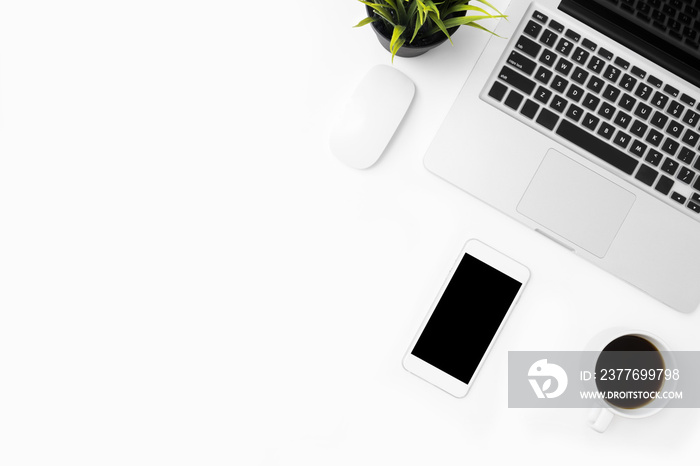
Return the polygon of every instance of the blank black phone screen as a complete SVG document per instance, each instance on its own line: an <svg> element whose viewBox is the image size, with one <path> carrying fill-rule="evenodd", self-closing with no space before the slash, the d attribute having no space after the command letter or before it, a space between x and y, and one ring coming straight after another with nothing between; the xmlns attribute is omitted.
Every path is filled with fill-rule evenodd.
<svg viewBox="0 0 700 466"><path fill-rule="evenodd" d="M518 292L522 283L468 254L464 254L456 270L412 351L413 355L457 379L465 383L469 383L483 356Z"/></svg>

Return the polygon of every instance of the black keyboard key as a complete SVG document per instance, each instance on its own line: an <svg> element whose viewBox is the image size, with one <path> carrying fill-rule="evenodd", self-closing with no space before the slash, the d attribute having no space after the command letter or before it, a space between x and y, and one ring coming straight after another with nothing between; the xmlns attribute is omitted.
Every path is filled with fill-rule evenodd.
<svg viewBox="0 0 700 466"><path fill-rule="evenodd" d="M688 109L690 110L687 110L682 119L686 124L692 127L694 127L697 123L700 116L700 115L692 110Z"/></svg>
<svg viewBox="0 0 700 466"><path fill-rule="evenodd" d="M600 120L599 118L591 114L592 113L587 113L583 120L583 124L584 126L592 131L595 130L596 127Z"/></svg>
<svg viewBox="0 0 700 466"><path fill-rule="evenodd" d="M504 66L498 76L498 78L528 95L532 93L536 85L536 83L508 66Z"/></svg>
<svg viewBox="0 0 700 466"><path fill-rule="evenodd" d="M551 84L551 88L560 93L563 93L566 88L568 85L568 81L565 79L559 76L555 76Z"/></svg>
<svg viewBox="0 0 700 466"><path fill-rule="evenodd" d="M617 65L622 68L626 70L629 68L630 64L630 63L620 57L617 57L614 62Z"/></svg>
<svg viewBox="0 0 700 466"><path fill-rule="evenodd" d="M597 93L599 93L602 89L604 84L603 80L595 76L592 76L589 81L587 85L586 84L587 89L591 90Z"/></svg>
<svg viewBox="0 0 700 466"><path fill-rule="evenodd" d="M537 123L551 130L555 127L559 119L559 118L556 114L545 108L543 108L537 118Z"/></svg>
<svg viewBox="0 0 700 466"><path fill-rule="evenodd" d="M700 177L697 178L693 185L693 188L699 191L700 191Z"/></svg>
<svg viewBox="0 0 700 466"><path fill-rule="evenodd" d="M683 142L691 147L695 147L695 146L698 142L699 137L700 139L700 134L697 133L689 129L687 129L682 138Z"/></svg>
<svg viewBox="0 0 700 466"><path fill-rule="evenodd" d="M578 122L580 119L583 113L583 109L577 106L578 105L571 104L568 109L566 113L566 116L576 122Z"/></svg>
<svg viewBox="0 0 700 466"><path fill-rule="evenodd" d="M571 79L576 82L582 84L584 83L589 75L589 73L582 68L577 66L574 70L571 76Z"/></svg>
<svg viewBox="0 0 700 466"><path fill-rule="evenodd" d="M682 102L690 106L695 106L696 102L696 100L692 97L684 93L680 96L681 103Z"/></svg>
<svg viewBox="0 0 700 466"><path fill-rule="evenodd" d="M652 75L650 75L647 77L647 81L652 85L657 88L661 88L661 87L663 83L660 79Z"/></svg>
<svg viewBox="0 0 700 466"><path fill-rule="evenodd" d="M558 38L558 35L552 31L548 29L546 29L542 34L539 40L544 44L550 47L552 47L556 42Z"/></svg>
<svg viewBox="0 0 700 466"><path fill-rule="evenodd" d="M700 193L692 193L691 198L694 202L700 202Z"/></svg>
<svg viewBox="0 0 700 466"><path fill-rule="evenodd" d="M648 186L652 186L658 175L657 171L645 164L641 164L640 168L635 176L635 178L639 180Z"/></svg>
<svg viewBox="0 0 700 466"><path fill-rule="evenodd" d="M656 185L655 189L663 194L667 195L670 191L674 184L674 180L664 175L663 174Z"/></svg>
<svg viewBox="0 0 700 466"><path fill-rule="evenodd" d="M666 129L666 133L672 136L673 137L678 138L683 130L683 126L679 123L673 120L671 120Z"/></svg>
<svg viewBox="0 0 700 466"><path fill-rule="evenodd" d="M683 30L682 34L686 37L688 42L696 40L698 36L697 23L697 21L695 27L687 26L683 28Z"/></svg>
<svg viewBox="0 0 700 466"><path fill-rule="evenodd" d="M644 83L640 83L637 87L634 94L644 100L647 100L651 93L652 89L651 87Z"/></svg>
<svg viewBox="0 0 700 466"><path fill-rule="evenodd" d="M606 102L603 102L600 107L597 113L601 116L608 120L611 119L615 111L615 107L611 105Z"/></svg>
<svg viewBox="0 0 700 466"><path fill-rule="evenodd" d="M646 76L646 72L642 70L636 66L632 66L631 73L641 79L644 79Z"/></svg>
<svg viewBox="0 0 700 466"><path fill-rule="evenodd" d="M613 122L624 129L626 129L633 118L628 114L622 111L618 111Z"/></svg>
<svg viewBox="0 0 700 466"><path fill-rule="evenodd" d="M632 154L638 157L642 157L647 149L647 145L638 140L635 139L629 149Z"/></svg>
<svg viewBox="0 0 700 466"><path fill-rule="evenodd" d="M533 41L525 36L521 36L516 44L516 48L520 50L531 57L535 58L538 54L542 47L542 46Z"/></svg>
<svg viewBox="0 0 700 466"><path fill-rule="evenodd" d="M695 172L686 167L681 167L680 171L678 172L677 179L686 184L690 184L693 180L695 176Z"/></svg>
<svg viewBox="0 0 700 466"><path fill-rule="evenodd" d="M548 104L547 103L552 94L552 91L541 86L540 86L535 93L534 98L544 104Z"/></svg>
<svg viewBox="0 0 700 466"><path fill-rule="evenodd" d="M667 109L667 113L676 118L679 118L685 109L683 105L676 101L672 101L669 105Z"/></svg>
<svg viewBox="0 0 700 466"><path fill-rule="evenodd" d="M621 74L621 70L611 64L609 65L608 65L603 75L603 77L609 80L614 83L615 83L620 76Z"/></svg>
<svg viewBox="0 0 700 466"><path fill-rule="evenodd" d="M569 88L566 93L566 96L570 98L576 102L579 102L582 97L584 93L583 89L573 84L569 87Z"/></svg>
<svg viewBox="0 0 700 466"><path fill-rule="evenodd" d="M563 120L556 131L560 136L624 172L631 175L637 167L638 163L632 156L628 155L605 142L600 140L597 136L591 134L566 120Z"/></svg>
<svg viewBox="0 0 700 466"><path fill-rule="evenodd" d="M613 53L602 47L601 47L598 52L598 54L608 60L612 60L613 58Z"/></svg>
<svg viewBox="0 0 700 466"><path fill-rule="evenodd" d="M674 140L670 138L666 138L661 147L661 150L667 153L672 156L676 153L679 147L679 143Z"/></svg>
<svg viewBox="0 0 700 466"><path fill-rule="evenodd" d="M564 26L560 23L552 19L549 24L549 27L560 33L564 32Z"/></svg>
<svg viewBox="0 0 700 466"><path fill-rule="evenodd" d="M527 99L520 112L524 115L530 119L533 119L539 109L539 105L533 101L529 99Z"/></svg>
<svg viewBox="0 0 700 466"><path fill-rule="evenodd" d="M577 42L579 41L581 36L577 33L574 31L570 29L569 29L565 31L565 36L571 39L572 41Z"/></svg>
<svg viewBox="0 0 700 466"><path fill-rule="evenodd" d="M597 132L597 134L601 136L603 138L609 140L615 132L615 128L611 125L605 122L603 122Z"/></svg>
<svg viewBox="0 0 700 466"><path fill-rule="evenodd" d="M582 46L590 50L591 51L595 51L597 47L597 44L596 44L590 40L584 38L582 42Z"/></svg>
<svg viewBox="0 0 700 466"><path fill-rule="evenodd" d="M507 63L519 70L525 74L530 76L537 66L535 62L516 51L512 51L507 61Z"/></svg>
<svg viewBox="0 0 700 466"><path fill-rule="evenodd" d="M633 97L628 94L623 94L623 95L619 102L619 105L626 110L631 111L634 107L637 101Z"/></svg>
<svg viewBox="0 0 700 466"><path fill-rule="evenodd" d="M540 12L536 10L533 14L533 18L544 24L545 23L547 22L548 18L547 16Z"/></svg>
<svg viewBox="0 0 700 466"><path fill-rule="evenodd" d="M515 110L518 108L523 99L523 95L514 90L511 90L508 95L504 101L505 105Z"/></svg>
<svg viewBox="0 0 700 466"><path fill-rule="evenodd" d="M587 68L592 71L596 73L600 73L602 70L605 64L605 62L601 59L597 57L592 57L589 62Z"/></svg>
<svg viewBox="0 0 700 466"><path fill-rule="evenodd" d="M635 115L640 118L644 120L646 120L651 114L651 107L643 103L639 103L636 108L634 112Z"/></svg>
<svg viewBox="0 0 700 466"><path fill-rule="evenodd" d="M566 107L568 103L568 101L562 97L558 95L555 95L550 104L550 108L560 113L562 113Z"/></svg>
<svg viewBox="0 0 700 466"><path fill-rule="evenodd" d="M553 74L554 73L550 70L542 66L540 66L534 76L534 78L538 81L544 83L542 84L547 84L551 78Z"/></svg>
<svg viewBox="0 0 700 466"><path fill-rule="evenodd" d="M595 111L597 107L600 102L599 98L589 93L587 93L582 103L582 105L590 110Z"/></svg>
<svg viewBox="0 0 700 466"><path fill-rule="evenodd" d="M565 76L566 76L571 72L572 66L573 66L571 62L561 57L558 61L556 67L555 65L555 70L559 72L561 74Z"/></svg>
<svg viewBox="0 0 700 466"><path fill-rule="evenodd" d="M678 162L675 161L669 158L666 158L663 162L661 168L661 170L671 175L674 175L679 166Z"/></svg>
<svg viewBox="0 0 700 466"><path fill-rule="evenodd" d="M632 125L630 129L633 134L641 138L645 133L648 128L648 126L638 120L635 120Z"/></svg>
<svg viewBox="0 0 700 466"><path fill-rule="evenodd" d="M572 50L574 46L574 43L569 40L565 38L561 38L555 48L556 51L565 56L568 56L569 54Z"/></svg>
<svg viewBox="0 0 700 466"><path fill-rule="evenodd" d="M497 81L493 83L493 84L488 94L491 97L499 101L501 101L507 90L507 86Z"/></svg>
<svg viewBox="0 0 700 466"><path fill-rule="evenodd" d="M664 24L658 20L656 20L652 22L653 26L663 31L664 32L666 32L666 28L665 24ZM665 21L666 20L666 16L662 14L660 14L656 16L663 16L663 20L659 20L661 21Z"/></svg>
<svg viewBox="0 0 700 466"><path fill-rule="evenodd" d="M531 20L530 20L526 26L524 30L524 33L536 39L542 29L542 25L539 24Z"/></svg>
<svg viewBox="0 0 700 466"><path fill-rule="evenodd" d="M671 196L672 199L677 202L681 204L685 204L686 200L687 201L686 197L685 197L680 194L676 192L673 192Z"/></svg>
<svg viewBox="0 0 700 466"><path fill-rule="evenodd" d="M685 163L686 164L690 165L693 161L696 154L695 152L691 150L686 147L682 147L678 155L678 159Z"/></svg>
<svg viewBox="0 0 700 466"><path fill-rule="evenodd" d="M577 63L582 64L584 64L590 55L590 53L584 49L580 47L577 47L573 54L571 58Z"/></svg>
<svg viewBox="0 0 700 466"><path fill-rule="evenodd" d="M651 101L651 103L660 109L664 109L669 100L669 97L665 94L658 91L657 91Z"/></svg>
<svg viewBox="0 0 700 466"><path fill-rule="evenodd" d="M667 85L664 86L664 91L669 94L670 94L674 97L678 97L679 93L679 90L672 86L667 84Z"/></svg>
<svg viewBox="0 0 700 466"><path fill-rule="evenodd" d="M620 87L630 92L632 91L634 87L638 80L629 74L625 74L620 81Z"/></svg>
<svg viewBox="0 0 700 466"><path fill-rule="evenodd" d="M663 158L663 156L661 153L654 149L650 149L645 158L646 161L655 166L658 166Z"/></svg>
<svg viewBox="0 0 700 466"><path fill-rule="evenodd" d="M668 118L667 116L660 113L660 112L656 111L652 117L650 121L650 123L658 128L663 129L666 125Z"/></svg>
<svg viewBox="0 0 700 466"><path fill-rule="evenodd" d="M621 131L618 131L613 141L614 143L615 144L623 148L623 149L627 147L631 141L631 137L627 134Z"/></svg>
<svg viewBox="0 0 700 466"><path fill-rule="evenodd" d="M663 134L658 131L652 128L647 135L645 139L646 141L655 147L658 147L661 142L663 139Z"/></svg>
<svg viewBox="0 0 700 466"><path fill-rule="evenodd" d="M621 91L616 87L612 85L607 85L602 95L607 100L611 102L615 102L621 93Z"/></svg>
<svg viewBox="0 0 700 466"><path fill-rule="evenodd" d="M696 213L700 213L700 204L695 203L691 201L687 203L687 207Z"/></svg>
<svg viewBox="0 0 700 466"><path fill-rule="evenodd" d="M552 66L556 60L557 56L553 51L548 50L544 50L540 56L539 61L540 62L548 66Z"/></svg>

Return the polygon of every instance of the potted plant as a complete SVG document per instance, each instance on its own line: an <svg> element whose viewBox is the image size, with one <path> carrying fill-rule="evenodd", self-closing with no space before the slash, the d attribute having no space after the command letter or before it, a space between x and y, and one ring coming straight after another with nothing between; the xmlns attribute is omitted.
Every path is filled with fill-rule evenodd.
<svg viewBox="0 0 700 466"><path fill-rule="evenodd" d="M431 0L377 0L373 1L358 0L365 5L368 16L358 23L355 27L371 24L380 42L392 54L392 63L394 56L411 57L420 55L448 40L452 43L451 36L459 26L465 25L494 33L477 23L481 19L506 18L496 8L485 0L474 0L495 11L494 15L483 8L469 4L471 0L446 0L436 3Z"/></svg>

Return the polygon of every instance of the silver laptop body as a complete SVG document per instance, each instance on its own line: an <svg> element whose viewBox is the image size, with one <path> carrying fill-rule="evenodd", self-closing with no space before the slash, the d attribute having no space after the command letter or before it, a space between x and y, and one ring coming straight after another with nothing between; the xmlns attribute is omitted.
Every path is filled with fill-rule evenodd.
<svg viewBox="0 0 700 466"><path fill-rule="evenodd" d="M693 312L700 302L700 143L695 135L700 132L696 111L700 115L700 89L693 80L692 55L697 53L691 32L682 26L664 45L665 51L655 49L641 39L625 39L637 52L624 45L625 31L614 30L622 21L604 11L609 0L512 2L506 13L509 21L500 20L494 36L487 45L424 157L426 169L537 231L678 311ZM640 5L665 0L627 0L632 20L624 27L645 33L644 39L671 33L660 26L677 26L667 6L664 24L650 22L662 16L653 9L639 14ZM678 63L673 63L666 52L676 45Z"/></svg>

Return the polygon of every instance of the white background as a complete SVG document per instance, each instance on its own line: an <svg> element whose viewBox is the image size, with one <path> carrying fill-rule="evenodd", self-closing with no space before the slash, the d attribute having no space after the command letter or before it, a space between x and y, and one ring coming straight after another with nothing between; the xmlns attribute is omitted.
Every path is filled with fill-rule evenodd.
<svg viewBox="0 0 700 466"><path fill-rule="evenodd" d="M393 65L414 80L418 91L404 122L379 163L367 171L351 170L334 158L327 146L329 128L357 83L372 66L391 62L369 28L350 28L365 16L362 4L352 1L129 1L0 2L0 465L156 465L555 464L607 464L614 457L642 464L693 464L699 455L700 413L691 409L667 410L644 420L615 419L605 435L590 430L583 410L520 410L507 408L506 373L508 350L579 350L601 331L618 325L655 332L675 350L697 350L700 315L676 313L425 171L423 155L488 36L463 27L449 43L417 59L396 59ZM403 370L400 360L466 239L477 237L531 268L532 278L467 398L458 401ZM464 127L464 148L481 136Z"/></svg>

